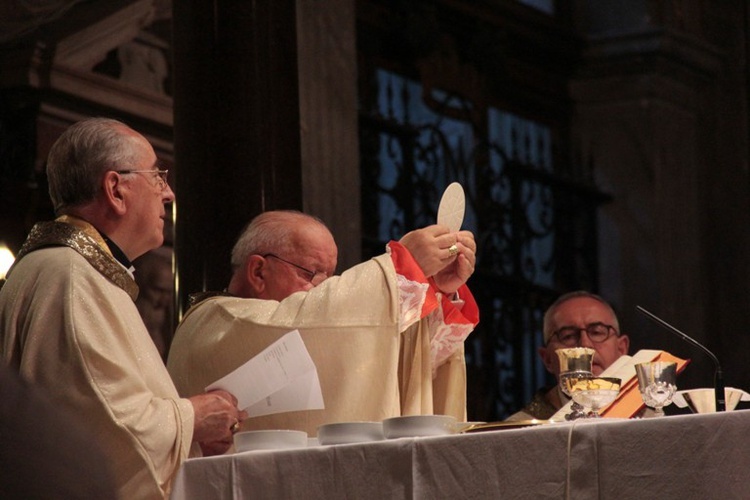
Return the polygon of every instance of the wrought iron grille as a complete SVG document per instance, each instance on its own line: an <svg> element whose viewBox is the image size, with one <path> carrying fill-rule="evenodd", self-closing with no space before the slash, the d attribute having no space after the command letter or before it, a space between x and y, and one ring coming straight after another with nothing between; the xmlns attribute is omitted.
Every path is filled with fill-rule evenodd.
<svg viewBox="0 0 750 500"><path fill-rule="evenodd" d="M400 238L406 231L434 223L441 193L451 181L462 183L468 202L463 228L474 232L478 246L476 271L469 284L480 306L481 322L466 344L467 367L469 374L469 419L496 421L521 408L537 388L550 382L536 351L542 342L542 312L561 291L578 288L596 289L596 206L607 198L591 187L590 179L574 180L561 177L560 172L572 170L554 164L553 131L548 127L492 107L479 111L471 101L456 94L433 90L426 100L419 82L379 68L368 83L375 97L362 106L360 116L364 251L367 257L379 254L388 240Z"/></svg>

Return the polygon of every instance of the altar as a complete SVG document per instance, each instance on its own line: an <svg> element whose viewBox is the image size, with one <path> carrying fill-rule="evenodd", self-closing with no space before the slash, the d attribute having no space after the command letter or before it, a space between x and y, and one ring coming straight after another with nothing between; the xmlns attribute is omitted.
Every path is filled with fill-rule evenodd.
<svg viewBox="0 0 750 500"><path fill-rule="evenodd" d="M216 457L190 459L181 467L173 486L171 500L236 499L332 498L373 499L499 498L520 499L613 499L651 498L710 499L750 498L750 410L738 410L733 412L680 415L646 419L600 419L548 424L530 427L435 437L407 438L366 443L329 446L312 445L306 448L272 451L254 451Z"/></svg>

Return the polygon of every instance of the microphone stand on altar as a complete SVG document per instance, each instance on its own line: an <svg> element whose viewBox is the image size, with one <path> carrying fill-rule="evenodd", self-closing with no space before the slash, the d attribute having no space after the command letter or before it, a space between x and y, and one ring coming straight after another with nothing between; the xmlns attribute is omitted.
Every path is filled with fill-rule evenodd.
<svg viewBox="0 0 750 500"><path fill-rule="evenodd" d="M722 411L726 411L725 388L722 369L716 356L704 346L695 340L668 323L640 306L636 306L637 311L643 314L655 323L673 333L682 339L696 346L702 350L714 361L715 365L714 389L715 391L715 407L717 412Z"/></svg>

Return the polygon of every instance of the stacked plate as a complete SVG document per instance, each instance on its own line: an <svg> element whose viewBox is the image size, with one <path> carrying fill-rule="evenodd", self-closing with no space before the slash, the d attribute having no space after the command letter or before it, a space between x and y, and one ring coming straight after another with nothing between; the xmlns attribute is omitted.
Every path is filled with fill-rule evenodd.
<svg viewBox="0 0 750 500"><path fill-rule="evenodd" d="M457 427L457 423L455 418L451 416L441 415L418 415L416 416L403 416L390 418L383 421L383 432L386 438L391 439L406 437L413 437L430 436L447 435L456 433Z"/></svg>
<svg viewBox="0 0 750 500"><path fill-rule="evenodd" d="M347 422L326 424L318 427L317 441L322 445L331 445L366 442L409 437L436 436L454 434L471 424L466 423L462 425L457 423L454 417L442 415L418 415L416 416L402 416L385 419L382 423L378 422Z"/></svg>
<svg viewBox="0 0 750 500"><path fill-rule="evenodd" d="M234 435L234 444L236 452L243 452L257 450L271 450L307 447L308 441L306 432L294 430L259 430L257 431L248 431L240 432Z"/></svg>
<svg viewBox="0 0 750 500"><path fill-rule="evenodd" d="M317 435L318 441L321 445L330 445L356 443L384 440L383 427L380 422L342 422L340 423L332 423L319 426Z"/></svg>

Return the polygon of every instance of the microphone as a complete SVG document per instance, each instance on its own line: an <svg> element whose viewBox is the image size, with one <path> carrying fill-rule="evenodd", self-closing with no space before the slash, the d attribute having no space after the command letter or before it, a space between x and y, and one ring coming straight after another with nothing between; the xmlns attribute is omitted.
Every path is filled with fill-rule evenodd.
<svg viewBox="0 0 750 500"><path fill-rule="evenodd" d="M725 389L722 370L719 362L716 356L708 349L697 341L687 335L655 315L638 305L636 307L637 311L643 314L657 324L662 327L673 333L682 339L696 346L702 350L712 359L715 364L715 376L714 380L715 396L715 405L716 411L726 411L725 393Z"/></svg>

